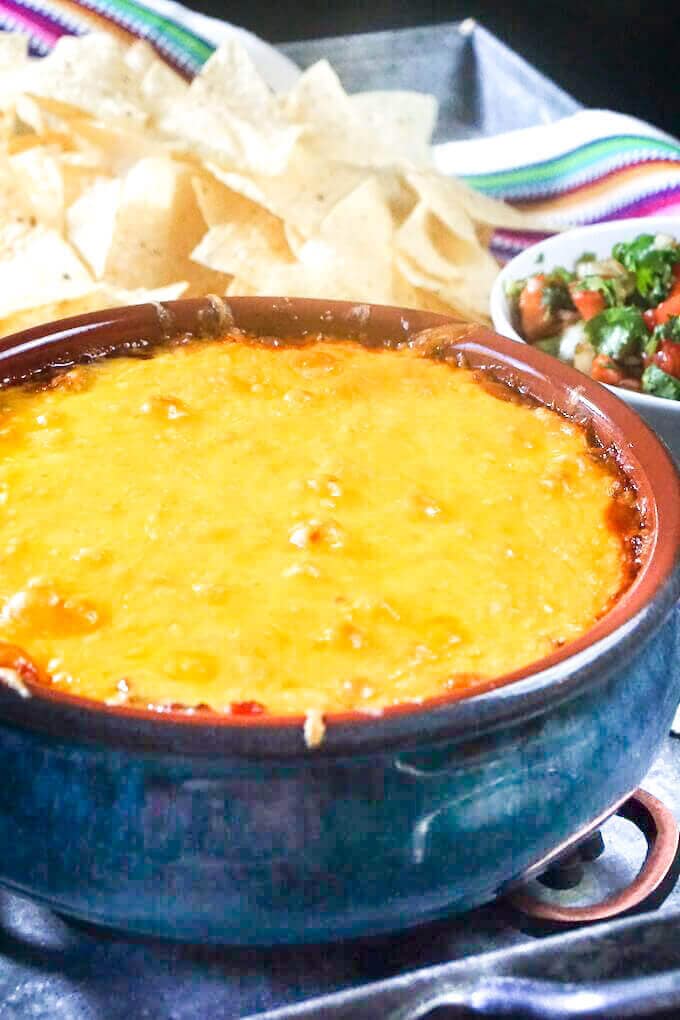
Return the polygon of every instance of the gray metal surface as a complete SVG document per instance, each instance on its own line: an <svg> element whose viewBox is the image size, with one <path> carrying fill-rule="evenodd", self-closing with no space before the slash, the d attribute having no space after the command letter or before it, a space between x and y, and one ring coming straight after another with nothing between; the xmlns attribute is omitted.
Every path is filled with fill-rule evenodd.
<svg viewBox="0 0 680 1020"><path fill-rule="evenodd" d="M481 26L469 20L464 22L395 31L346 36L309 42L284 44L278 48L303 68L324 57L330 61L348 91L391 89L412 89L431 93L438 99L440 110L435 139L439 142L470 137L479 137L550 122L573 113L581 108L577 101L540 73Z"/></svg>
<svg viewBox="0 0 680 1020"><path fill-rule="evenodd" d="M258 1020L411 1020L440 1017L444 1008L447 1020L472 1016L530 1018L552 1020L610 1020L616 1018L662 1017L674 1020L680 1015L680 943L677 939L678 914L666 914L650 918L637 918L609 924L606 929L586 929L537 943L423 970L371 986L351 990L300 1005L260 1014Z"/></svg>
<svg viewBox="0 0 680 1020"><path fill-rule="evenodd" d="M540 948L540 939L520 930L518 917L495 903L461 917L390 937L326 946L289 947L267 950L183 946L127 938L73 924L19 897L0 892L0 1018L10 1020L231 1020L438 964L512 947ZM439 98L442 110L438 140L482 135L557 119L578 109L577 103L486 32L467 24L463 30L455 25L349 37L280 47L304 67L324 55L331 60L349 90L398 87L433 91ZM607 853L589 869L581 894L593 900L634 874L644 850L642 838L619 820L611 820L604 831L609 832ZM680 741L669 739L644 785L680 814ZM572 955L574 980L595 981L610 974L611 956L590 952ZM531 972L522 950L503 970L497 955L495 974L555 979L548 955L534 957ZM647 963L657 969L673 962L650 936ZM679 885L663 905L661 917L680 906ZM573 894L562 893L564 902L573 901Z"/></svg>

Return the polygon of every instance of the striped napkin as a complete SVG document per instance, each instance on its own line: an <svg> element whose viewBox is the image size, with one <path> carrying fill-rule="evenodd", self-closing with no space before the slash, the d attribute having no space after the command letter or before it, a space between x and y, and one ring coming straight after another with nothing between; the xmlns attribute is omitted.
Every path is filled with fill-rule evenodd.
<svg viewBox="0 0 680 1020"><path fill-rule="evenodd" d="M552 123L482 139L446 143L436 148L437 167L445 173L459 175L475 188L493 197L502 198L525 210L535 212L546 225L555 229L625 218L680 213L680 142L636 118L608 111L586 110ZM528 245L548 235L536 232L496 231L492 245L495 255L506 262Z"/></svg>
<svg viewBox="0 0 680 1020"><path fill-rule="evenodd" d="M680 142L635 118L606 111L581 111L559 121L488 138L447 142L435 148L436 165L445 173L456 174L487 195L508 200L519 207L536 212L548 229L651 214L680 212ZM289 87L295 73L289 61L249 32L192 11L170 0L55 0L0 0L0 29L21 31L30 36L32 53L44 56L61 36L105 29L126 42L140 37L151 42L163 58L185 77L192 77L226 35L238 34L272 87ZM492 251L502 263L547 234L543 232L498 230L491 241Z"/></svg>
<svg viewBox="0 0 680 1020"><path fill-rule="evenodd" d="M0 29L22 32L30 37L30 52L37 56L46 55L62 35L79 35L96 30L109 32L123 41L131 42L140 37L151 42L162 57L185 77L192 77L212 53L216 39L201 31L203 21L208 22L213 19L204 19L178 4L162 1L142 4L132 0L0 0Z"/></svg>

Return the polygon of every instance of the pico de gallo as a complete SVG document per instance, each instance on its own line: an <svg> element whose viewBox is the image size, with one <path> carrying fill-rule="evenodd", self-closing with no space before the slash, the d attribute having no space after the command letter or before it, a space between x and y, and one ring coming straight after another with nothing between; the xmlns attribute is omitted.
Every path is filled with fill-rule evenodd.
<svg viewBox="0 0 680 1020"><path fill-rule="evenodd" d="M527 342L573 365L600 382L680 401L680 243L668 234L640 234L634 240L615 244L609 257L600 260L592 253L584 252L570 270L559 267L509 283L507 291L515 328Z"/></svg>

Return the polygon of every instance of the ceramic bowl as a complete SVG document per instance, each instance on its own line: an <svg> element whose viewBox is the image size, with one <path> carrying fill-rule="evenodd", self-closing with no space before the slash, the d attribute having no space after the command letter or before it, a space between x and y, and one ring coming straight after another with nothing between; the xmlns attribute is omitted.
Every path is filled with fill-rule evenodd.
<svg viewBox="0 0 680 1020"><path fill-rule="evenodd" d="M145 338L155 343L176 333L219 334L231 320L249 331L281 335L323 331L375 344L447 323L452 345L472 367L492 367L496 375L586 422L604 444L614 443L646 506L650 539L642 568L626 595L583 638L519 672L497 688L459 702L444 696L418 706L397 706L375 719L353 713L328 717L326 738L316 750L304 745L301 719L155 712L97 704L44 687L27 698L0 684L0 883L68 915L131 932L189 940L257 944L332 939L394 930L461 911L496 897L538 862L594 823L638 785L652 763L680 699L679 620L680 481L666 450L625 404L602 387L526 345L432 314L377 306L244 297L230 301L196 300L102 312L31 330L0 341L0 373L6 379Z"/></svg>
<svg viewBox="0 0 680 1020"><path fill-rule="evenodd" d="M530 247L510 261L497 277L491 294L490 311L494 327L500 334L525 343L514 326L508 300L505 291L508 283L540 271L548 271L557 266L572 267L579 256L586 251L592 252L599 258L610 255L613 245L619 241L628 241L642 233L666 233L680 239L680 215L619 220L568 230ZM613 387L615 392L652 426L672 451L676 459L680 462L680 402Z"/></svg>

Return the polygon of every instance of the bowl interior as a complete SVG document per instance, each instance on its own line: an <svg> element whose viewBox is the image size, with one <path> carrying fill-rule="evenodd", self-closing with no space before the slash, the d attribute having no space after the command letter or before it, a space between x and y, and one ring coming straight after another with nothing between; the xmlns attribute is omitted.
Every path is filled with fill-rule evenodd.
<svg viewBox="0 0 680 1020"><path fill-rule="evenodd" d="M227 302L210 298L100 312L25 331L0 342L0 360L3 378L14 381L47 366L68 364L95 352L115 352L140 343L157 343L183 333L219 336L232 324L254 334L287 337L323 334L353 338L372 347L404 341L425 330L433 330L429 343L421 346L427 356L461 358L472 368L492 374L494 378L521 390L588 427L603 446L616 449L621 466L637 488L645 513L647 532L642 568L623 597L586 635L547 658L493 681L487 694L479 694L455 706L455 694L434 698L420 706L402 705L387 709L381 722L352 711L327 718L341 724L382 729L392 720L442 709L447 712L486 698L519 698L524 693L551 685L568 659L575 663L583 652L590 660L616 631L643 614L656 593L677 582L676 564L680 547L680 481L671 460L652 432L618 399L591 380L533 348L502 337L485 328L431 313L362 304L271 298L235 298ZM263 716L221 716L168 711L160 715L147 709L107 706L43 687L35 690L36 697L23 701L0 684L0 713L18 720L66 710L75 727L83 713L106 719L99 729L108 732L124 722L140 732L139 722L166 729L173 725L198 729L263 729L299 727L300 718Z"/></svg>

